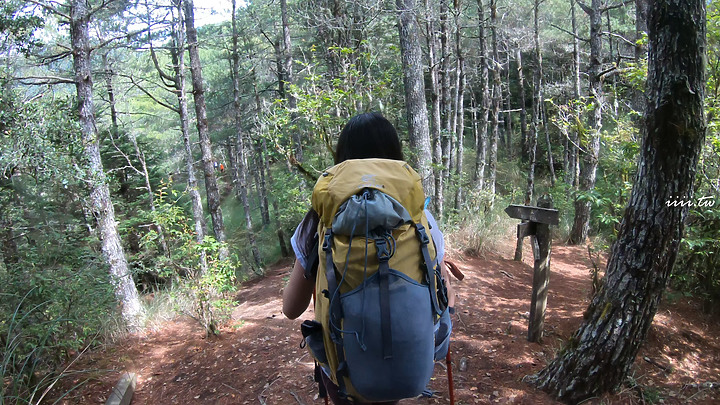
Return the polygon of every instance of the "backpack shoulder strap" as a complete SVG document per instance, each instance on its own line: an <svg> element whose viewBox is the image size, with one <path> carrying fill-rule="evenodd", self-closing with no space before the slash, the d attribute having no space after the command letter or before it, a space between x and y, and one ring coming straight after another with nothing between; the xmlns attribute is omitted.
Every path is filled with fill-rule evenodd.
<svg viewBox="0 0 720 405"><path fill-rule="evenodd" d="M433 308L434 316L440 315L441 313L436 294L435 273L436 262L431 257L428 250L428 244L430 243L430 239L423 225L419 223L413 223L416 229L416 232L420 241L420 245L425 267L427 281L429 286L430 295Z"/></svg>

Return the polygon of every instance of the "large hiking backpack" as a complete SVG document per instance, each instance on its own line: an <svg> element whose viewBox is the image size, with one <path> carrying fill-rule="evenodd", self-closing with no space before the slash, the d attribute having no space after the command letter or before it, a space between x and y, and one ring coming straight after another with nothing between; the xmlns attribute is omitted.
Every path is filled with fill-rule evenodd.
<svg viewBox="0 0 720 405"><path fill-rule="evenodd" d="M314 357L338 388L340 396L362 401L390 401L418 396L423 393L433 373L435 346L435 325L447 304L446 290L435 257L435 251L424 210L425 199L419 175L405 162L385 159L360 159L345 161L323 172L313 191L312 207L319 215L318 233L319 237L318 266L316 277L315 321L306 321L303 325L303 335Z"/></svg>

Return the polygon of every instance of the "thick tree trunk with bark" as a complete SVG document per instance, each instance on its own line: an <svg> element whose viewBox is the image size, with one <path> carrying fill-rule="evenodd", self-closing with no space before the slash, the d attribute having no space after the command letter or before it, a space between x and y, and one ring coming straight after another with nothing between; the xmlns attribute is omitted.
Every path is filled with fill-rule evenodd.
<svg viewBox="0 0 720 405"><path fill-rule="evenodd" d="M480 101L477 107L480 109L478 126L479 128L478 140L476 146L476 161L474 175L475 188L483 191L485 187L484 183L488 140L488 118L490 102L489 91L489 59L487 51L485 29L486 24L484 11L483 0L477 0L479 22L478 23L478 41L480 60L480 90Z"/></svg>
<svg viewBox="0 0 720 405"><path fill-rule="evenodd" d="M196 115L196 123L198 131L202 156L202 163L204 174L208 208L211 216L214 234L218 242L222 243L226 242L226 237L220 198L214 166L214 161L208 126L204 88L197 33L194 23L194 9L193 0L183 0L185 19L186 34L190 64ZM225 259L230 255L225 245L220 251L220 258Z"/></svg>
<svg viewBox="0 0 720 405"><path fill-rule="evenodd" d="M666 286L668 277L675 261L688 207L677 207L668 203L675 198L692 199L696 167L705 137L705 123L703 106L705 79L704 53L705 45L705 3L701 0L658 0L649 6L649 63L647 87L648 100L642 132L643 139L637 173L629 202L623 217L617 240L612 248L603 285L586 310L583 323L567 344L566 350L535 377L537 386L565 402L575 403L617 388L623 383L648 332Z"/></svg>
<svg viewBox="0 0 720 405"><path fill-rule="evenodd" d="M410 144L410 149L414 152L411 163L421 176L424 191L426 195L434 195L434 182L431 165L431 147L430 142L427 109L425 99L425 90L423 70L422 51L420 46L418 25L416 19L415 0L396 0L396 5L399 15L399 36L403 70L406 107Z"/></svg>
<svg viewBox="0 0 720 405"><path fill-rule="evenodd" d="M90 190L90 203L99 229L103 255L108 264L116 296L120 304L123 317L131 329L138 328L142 310L137 290L122 247L106 177L101 159L93 102L93 85L91 67L89 32L90 11L86 2L79 0L74 0L70 7L70 23L73 64L78 101L78 115L81 126L81 133L87 167L87 179Z"/></svg>

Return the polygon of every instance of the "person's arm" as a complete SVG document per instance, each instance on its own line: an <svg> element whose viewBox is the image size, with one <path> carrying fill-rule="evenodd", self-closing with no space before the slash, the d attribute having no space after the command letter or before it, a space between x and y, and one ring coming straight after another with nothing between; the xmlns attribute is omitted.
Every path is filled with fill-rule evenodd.
<svg viewBox="0 0 720 405"><path fill-rule="evenodd" d="M314 288L314 280L309 280L305 278L305 270L299 260L296 260L288 283L283 292L283 312L288 319L295 319L301 315L307 308L310 302Z"/></svg>

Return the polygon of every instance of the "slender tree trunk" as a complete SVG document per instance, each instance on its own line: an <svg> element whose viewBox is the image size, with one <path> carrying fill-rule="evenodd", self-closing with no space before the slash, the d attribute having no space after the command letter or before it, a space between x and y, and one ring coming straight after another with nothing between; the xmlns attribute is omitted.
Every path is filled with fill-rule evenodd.
<svg viewBox="0 0 720 405"><path fill-rule="evenodd" d="M492 54L493 76L492 109L492 115L491 119L492 127L492 134L490 138L488 162L489 176L487 184L487 189L494 198L496 186L497 166L497 158L499 131L499 122L500 106L502 102L501 83L501 66L499 62L499 58L497 42L497 0L491 0L490 4L491 20Z"/></svg>
<svg viewBox="0 0 720 405"><path fill-rule="evenodd" d="M281 15L283 34L283 66L285 86L293 84L293 69L292 46L288 20L287 4L287 0L280 0L281 10ZM294 95L290 91L286 92L287 98L287 105L291 112L291 120L293 123L290 128L296 128L292 131L293 151L295 161L300 164L304 161L302 141L302 131L297 130L295 124L297 120L296 105L296 100Z"/></svg>
<svg viewBox="0 0 720 405"><path fill-rule="evenodd" d="M480 93L481 97L479 106L480 110L478 143L476 147L476 160L474 177L475 189L484 191L485 187L484 183L488 140L488 117L490 101L489 92L489 59L487 51L485 31L485 26L486 22L482 0L477 0L479 21L478 26L478 41L480 60Z"/></svg>
<svg viewBox="0 0 720 405"><path fill-rule="evenodd" d="M208 127L202 70L197 34L194 23L194 11L193 0L183 0L187 42L190 60L190 66L195 104L197 126L202 154L202 162L205 180L208 208L212 219L213 229L217 241L224 244L226 237L220 198L214 166L214 161ZM223 245L219 253L222 260L230 255L227 246Z"/></svg>
<svg viewBox="0 0 720 405"><path fill-rule="evenodd" d="M250 247L255 265L256 273L263 274L262 261L257 245L254 231L253 230L250 206L248 201L247 184L247 164L245 152L246 150L242 129L243 123L242 110L242 106L240 102L240 78L239 80L240 58L238 48L238 38L239 34L237 29L236 12L236 1L232 0L232 16L231 20L232 32L232 55L233 101L235 112L236 141L235 143L237 155L233 156L233 160L237 160L237 174L236 190L238 198L242 204L245 215L245 220L246 230ZM286 0L280 0L283 7L283 23L285 27L287 22L286 11ZM288 51L289 49L289 31L285 30L285 43ZM290 61L290 67L286 66L287 71L291 73L287 77L291 77L292 66ZM302 152L300 147L300 156Z"/></svg>
<svg viewBox="0 0 720 405"><path fill-rule="evenodd" d="M260 203L262 221L264 226L269 225L270 221L268 197L266 176L265 169L264 159L260 145L256 144L254 148L255 167L256 177L256 182L258 186L258 195Z"/></svg>
<svg viewBox="0 0 720 405"><path fill-rule="evenodd" d="M396 0L396 6L399 13L399 33L404 79L405 96L410 145L410 149L415 152L411 163L418 171L421 177L426 195L434 195L434 182L432 177L431 158L431 148L429 136L428 118L425 97L425 90L423 70L422 52L419 40L419 31L416 18L415 0Z"/></svg>
<svg viewBox="0 0 720 405"><path fill-rule="evenodd" d="M461 8L461 0L455 0L454 4L456 28L456 39L457 73L456 122L455 132L457 137L456 140L456 160L455 172L457 179L457 187L455 197L455 210L459 212L463 203L463 170L464 138L464 103L466 82L464 62L464 56L462 46L461 26L460 22Z"/></svg>
<svg viewBox="0 0 720 405"><path fill-rule="evenodd" d="M451 60L449 31L448 24L449 11L448 0L439 0L441 59L440 81L441 87L441 106L443 125L443 130L441 134L442 162L442 171L443 181L447 184L449 180L451 161L451 140L453 130L452 123L452 106L450 77L451 79L450 64Z"/></svg>
<svg viewBox="0 0 720 405"><path fill-rule="evenodd" d="M188 176L187 181L187 190L191 203L196 243L202 244L206 235L206 226L205 215L194 164L194 159L190 134L190 117L188 108L185 73L185 47L186 43L182 24L182 0L174 0L177 14L177 20L173 22L174 45L171 50L175 76L173 80L179 105L177 111L179 116L181 133L183 140L185 170ZM206 254L204 250L200 254L200 274L205 274L208 268ZM162 73L158 68L159 73L162 77Z"/></svg>
<svg viewBox="0 0 720 405"><path fill-rule="evenodd" d="M525 162L529 161L527 125L526 93L525 90L525 81L522 60L522 54L519 45L516 50L516 59L518 66L517 70L518 72L518 79L520 90L521 105L520 108L520 116L521 144L520 146L521 150L521 160Z"/></svg>
<svg viewBox="0 0 720 405"><path fill-rule="evenodd" d="M506 111L504 118L505 126L504 124L505 146L508 154L508 158L512 161L514 154L512 144L512 134L513 130L512 119L512 109L511 102L512 98L511 85L511 55L510 42L508 39L505 43L506 49L506 69L505 86L506 90L504 98L505 102L504 106Z"/></svg>
<svg viewBox="0 0 720 405"><path fill-rule="evenodd" d="M435 194L433 204L437 216L441 218L444 211L444 179L441 168L442 162L442 156L441 133L442 129L441 118L440 93L439 78L437 55L437 33L435 27L435 11L429 4L428 0L425 0L425 4L427 23L427 38L431 92L431 136L433 151L433 172L435 183Z"/></svg>
<svg viewBox="0 0 720 405"><path fill-rule="evenodd" d="M276 233L282 257L289 257L290 253L286 241L286 236L279 219L279 207L276 199L271 199L275 219ZM261 144L261 160L265 166L264 169L266 175L268 187L272 187L273 181L267 150L267 144L265 139L263 137ZM257 119L259 122L262 112L262 108L259 93L257 87L258 80L255 76L255 72L253 70L253 87L255 100L256 114ZM263 132L262 124L260 124L260 132Z"/></svg>
<svg viewBox="0 0 720 405"><path fill-rule="evenodd" d="M118 139L119 135L119 129L116 105L114 94L115 94L112 81L114 74L109 62L107 52L102 57L104 68L106 87L111 116L111 132L113 140ZM141 165L142 170L141 172L145 181L145 185L148 195L148 201L151 212L155 213L156 209L154 201L154 192L150 181L150 177L144 154L140 149L134 132L132 130L126 133L134 148L136 156ZM169 254L168 246L166 242L163 229L160 224L153 224L157 232L162 252L168 258Z"/></svg>
<svg viewBox="0 0 720 405"><path fill-rule="evenodd" d="M541 105L542 119L545 137L547 152L547 157L549 172L550 174L551 186L554 187L556 182L556 176L554 167L554 163L552 151L552 147L550 139L549 128L547 116L547 109L543 102Z"/></svg>
<svg viewBox="0 0 720 405"><path fill-rule="evenodd" d="M602 109L604 99L600 75L602 55L601 20L602 13L600 8L601 0L592 0L592 8L584 7L585 12L589 14L591 23L590 30L590 42L591 48L589 70L589 90L590 96L593 100L593 110L589 119L589 137L588 142L580 146L585 146L585 153L582 157L580 169L579 187L582 192L586 193L594 190L596 178L596 170L599 156ZM577 198L575 202L575 215L568 243L573 244L584 243L589 233L591 205L587 199L581 199Z"/></svg>
<svg viewBox="0 0 720 405"><path fill-rule="evenodd" d="M649 33L648 101L642 133L643 138L638 169L628 205L625 211L617 239L611 250L603 285L585 312L584 321L561 354L535 377L536 385L566 403L576 403L618 388L625 379L650 328L676 258L688 209L686 205L678 207L668 203L679 197L684 200L692 198L696 168L705 138L704 100L705 72L705 2L701 0L658 0L650 4L648 21Z"/></svg>
<svg viewBox="0 0 720 405"><path fill-rule="evenodd" d="M573 38L573 100L579 100L581 95L580 80L580 57L579 42L576 15L576 0L571 0L571 23ZM574 188L578 185L579 165L579 151L576 145L579 145L579 133L577 129L573 129L570 134L568 156L569 154L569 168L570 174L568 182Z"/></svg>
<svg viewBox="0 0 720 405"><path fill-rule="evenodd" d="M81 127L81 134L87 167L87 179L90 190L90 203L97 222L102 244L102 252L108 264L116 296L120 304L123 317L131 329L136 329L139 325L142 308L134 281L130 272L118 232L116 220L105 173L101 159L93 102L93 83L92 79L89 34L90 11L86 2L79 0L73 0L70 7L70 29L74 71L78 102L78 114Z"/></svg>

